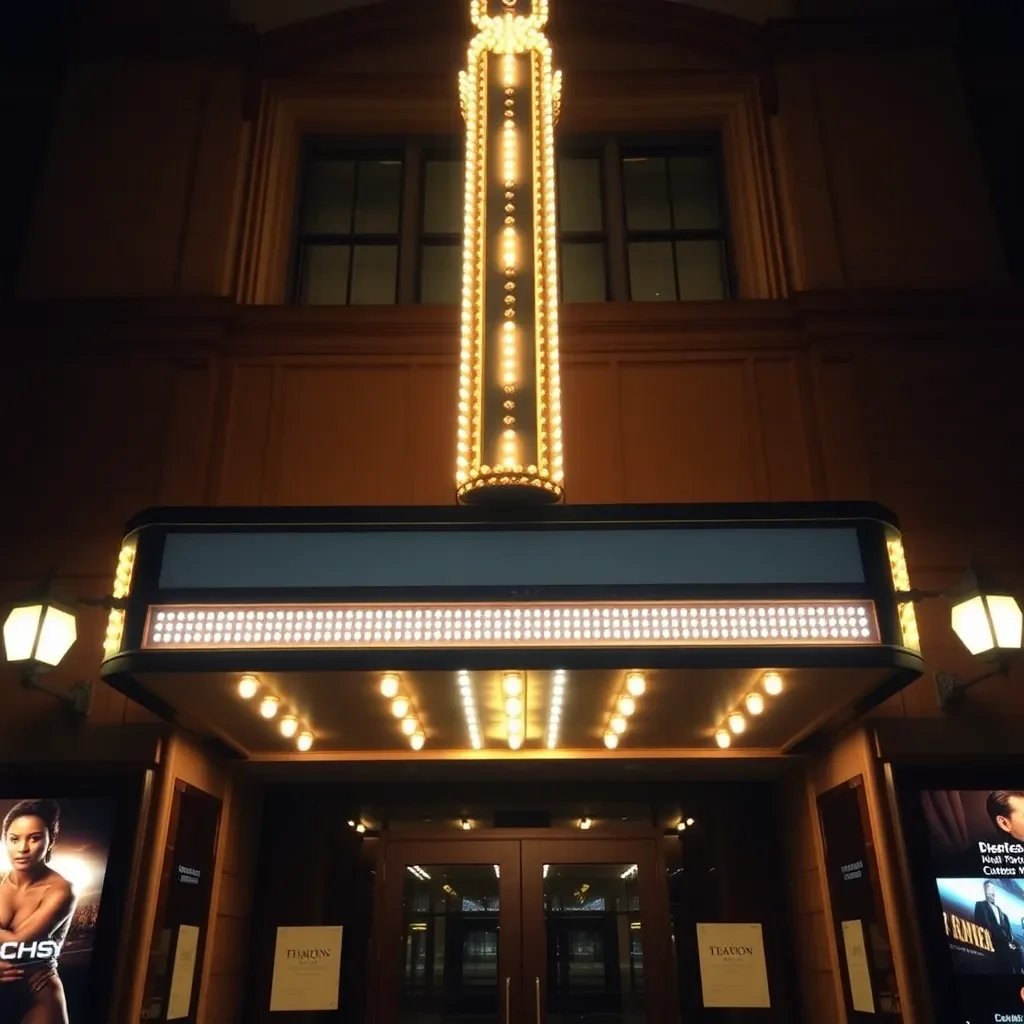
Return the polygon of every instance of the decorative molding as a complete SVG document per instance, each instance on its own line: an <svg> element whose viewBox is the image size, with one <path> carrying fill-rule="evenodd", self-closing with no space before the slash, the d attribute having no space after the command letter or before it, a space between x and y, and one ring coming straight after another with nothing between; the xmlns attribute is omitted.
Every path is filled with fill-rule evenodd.
<svg viewBox="0 0 1024 1024"><path fill-rule="evenodd" d="M298 307L275 305L240 305L225 299L100 299L10 303L0 312L0 338L20 362L50 359L58 352L69 358L130 355L135 358L207 359L221 354L245 358L330 354L456 361L458 345L458 310L453 307L408 306ZM1024 293L1010 289L1003 291L804 292L787 299L723 302L568 304L562 307L560 319L563 348L568 358L658 352L809 350L838 345L847 351L894 344L953 349L966 345L1000 350L1018 346L1024 319Z"/></svg>

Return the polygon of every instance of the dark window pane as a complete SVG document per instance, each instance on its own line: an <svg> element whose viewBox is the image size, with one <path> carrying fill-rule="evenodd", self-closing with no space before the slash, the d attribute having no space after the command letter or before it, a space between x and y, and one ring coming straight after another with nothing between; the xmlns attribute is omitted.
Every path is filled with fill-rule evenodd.
<svg viewBox="0 0 1024 1024"><path fill-rule="evenodd" d="M676 249L679 297L684 300L716 300L726 298L726 263L724 245L720 240L696 240L676 242Z"/></svg>
<svg viewBox="0 0 1024 1024"><path fill-rule="evenodd" d="M623 158L623 179L628 230L666 230L671 228L671 223L665 160L659 157Z"/></svg>
<svg viewBox="0 0 1024 1024"><path fill-rule="evenodd" d="M429 234L461 234L463 229L464 187L464 165L462 161L446 160L428 160L425 165L424 188L423 231Z"/></svg>
<svg viewBox="0 0 1024 1024"><path fill-rule="evenodd" d="M605 248L603 243L561 243L561 297L563 302L605 302L607 297L606 285Z"/></svg>
<svg viewBox="0 0 1024 1024"><path fill-rule="evenodd" d="M672 246L671 242L641 242L628 245L631 299L635 301L672 301L676 299Z"/></svg>
<svg viewBox="0 0 1024 1024"><path fill-rule="evenodd" d="M394 234L398 233L402 164L398 161L359 161L354 230L355 234Z"/></svg>
<svg viewBox="0 0 1024 1024"><path fill-rule="evenodd" d="M601 231L603 226L600 167L600 160L587 158L562 158L558 165L558 183L560 228L563 232L586 231Z"/></svg>
<svg viewBox="0 0 1024 1024"><path fill-rule="evenodd" d="M309 304L346 305L350 252L348 245L307 245L303 249L300 273L300 301Z"/></svg>
<svg viewBox="0 0 1024 1024"><path fill-rule="evenodd" d="M352 282L350 297L350 304L394 304L396 300L397 246L389 245L355 245L353 249L353 259Z"/></svg>
<svg viewBox="0 0 1024 1024"><path fill-rule="evenodd" d="M312 159L307 163L302 215L302 230L307 233L321 233L348 234L351 230L354 171L353 161Z"/></svg>
<svg viewBox="0 0 1024 1024"><path fill-rule="evenodd" d="M421 262L420 300L423 304L440 305L459 305L461 298L461 271L462 249L461 244L427 244L421 248Z"/></svg>
<svg viewBox="0 0 1024 1024"><path fill-rule="evenodd" d="M720 227L720 201L717 163L711 154L673 158L670 163L674 225L677 229L713 229Z"/></svg>

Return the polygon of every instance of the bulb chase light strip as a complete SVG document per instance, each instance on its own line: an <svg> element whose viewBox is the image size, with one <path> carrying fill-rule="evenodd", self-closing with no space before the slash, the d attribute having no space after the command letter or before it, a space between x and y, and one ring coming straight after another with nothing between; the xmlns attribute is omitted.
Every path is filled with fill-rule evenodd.
<svg viewBox="0 0 1024 1024"><path fill-rule="evenodd" d="M482 646L515 648L527 644L534 648L697 647L782 647L879 645L880 637L874 604L865 601L847 602L790 601L786 602L670 602L364 605L336 604L202 605L150 606L141 647L146 650L311 649L470 649Z"/></svg>

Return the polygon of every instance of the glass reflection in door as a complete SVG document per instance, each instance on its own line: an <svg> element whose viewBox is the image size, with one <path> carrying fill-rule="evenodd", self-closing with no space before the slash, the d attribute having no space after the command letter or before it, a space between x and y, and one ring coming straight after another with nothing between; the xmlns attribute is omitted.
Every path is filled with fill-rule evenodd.
<svg viewBox="0 0 1024 1024"><path fill-rule="evenodd" d="M543 865L543 897L546 937L546 996L548 1024L642 1024L646 1019L644 1003L644 967L637 865L628 864Z"/></svg>
<svg viewBox="0 0 1024 1024"><path fill-rule="evenodd" d="M497 1024L499 1011L498 941L499 935L499 869L497 865L407 865L403 888L402 961L399 1021L403 1024L437 1024L452 1021L462 1024Z"/></svg>

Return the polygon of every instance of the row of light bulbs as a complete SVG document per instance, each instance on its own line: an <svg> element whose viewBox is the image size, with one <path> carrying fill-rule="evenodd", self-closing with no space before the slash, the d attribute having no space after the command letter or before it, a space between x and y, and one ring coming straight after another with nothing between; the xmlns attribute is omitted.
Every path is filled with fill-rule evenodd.
<svg viewBox="0 0 1024 1024"><path fill-rule="evenodd" d="M782 675L776 671L764 672L760 682L763 691L755 689L749 692L743 699L743 708L734 708L726 717L725 724L715 731L715 740L719 748L726 749L731 745L733 735L741 735L747 729L747 715L755 717L763 713L766 706L765 695L775 697L783 693L784 683Z"/></svg>
<svg viewBox="0 0 1024 1024"><path fill-rule="evenodd" d="M626 674L625 681L625 690L616 697L615 708L609 719L608 726L604 734L604 743L607 749L614 749L618 746L620 738L626 731L628 718L632 716L636 709L636 700L646 692L646 679L643 673L638 671L631 671Z"/></svg>
<svg viewBox="0 0 1024 1024"><path fill-rule="evenodd" d="M307 728L303 728L298 717L290 712L277 718L283 704L280 697L264 688L258 677L252 674L245 674L238 679L237 690L238 694L243 700L250 701L262 692L258 705L259 714L268 721L278 718L278 725L281 735L287 739L294 739L297 749L301 752L309 751L312 747L314 738L312 731Z"/></svg>
<svg viewBox="0 0 1024 1024"><path fill-rule="evenodd" d="M521 748L525 735L525 701L523 672L509 671L502 674L502 689L504 709L506 720L507 741L510 749L517 750Z"/></svg>
<svg viewBox="0 0 1024 1024"><path fill-rule="evenodd" d="M387 672L381 677L380 692L390 703L390 710L394 717L400 720L401 731L408 739L413 750L421 750L425 743L425 732L409 698L401 692L401 682L397 673Z"/></svg>

